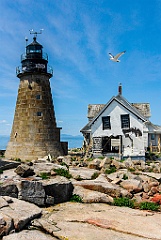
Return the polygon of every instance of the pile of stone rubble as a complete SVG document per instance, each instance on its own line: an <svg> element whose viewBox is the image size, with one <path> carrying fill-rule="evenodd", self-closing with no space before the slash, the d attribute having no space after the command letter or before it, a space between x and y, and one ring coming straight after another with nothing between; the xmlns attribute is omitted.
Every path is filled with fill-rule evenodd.
<svg viewBox="0 0 161 240"><path fill-rule="evenodd" d="M83 159L79 157L74 157L69 155L61 158L61 156L54 160L47 158L36 160L29 163L21 163L8 165L8 170L5 164L1 164L5 170L1 173L0 186L0 235L5 240L14 239L18 231L24 234L20 239L32 239L32 228L42 229L50 234L48 235L37 230L37 234L34 240L41 239L54 239L53 231L60 231L55 225L50 223L52 226L45 227L47 223L44 213L44 208L46 209L61 203L70 201L73 194L80 196L83 203L107 203L112 204L114 199L120 197L126 197L137 200L135 202L148 201L153 201L161 204L161 162L158 161L147 163L141 160L135 160L128 159L124 161L120 161L116 159L108 158ZM63 176L58 176L56 169L63 169L69 172L71 178L69 179ZM46 173L47 179L42 178ZM52 228L51 233L49 228ZM12 239L10 237L12 233Z"/></svg>

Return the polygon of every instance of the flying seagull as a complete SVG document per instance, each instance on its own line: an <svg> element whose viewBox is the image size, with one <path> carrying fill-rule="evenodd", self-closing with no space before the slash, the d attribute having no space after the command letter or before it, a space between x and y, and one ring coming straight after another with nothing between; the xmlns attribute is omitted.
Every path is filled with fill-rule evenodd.
<svg viewBox="0 0 161 240"><path fill-rule="evenodd" d="M120 60L118 60L119 57L123 55L126 51L123 51L119 53L115 56L113 56L110 52L109 54L111 62L112 61L116 62L120 62Z"/></svg>

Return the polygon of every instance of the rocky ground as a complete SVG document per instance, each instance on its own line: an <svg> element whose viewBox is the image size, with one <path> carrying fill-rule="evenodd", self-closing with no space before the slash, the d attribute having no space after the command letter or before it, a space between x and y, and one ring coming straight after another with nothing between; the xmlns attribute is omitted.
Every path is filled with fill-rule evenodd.
<svg viewBox="0 0 161 240"><path fill-rule="evenodd" d="M133 160L129 159L122 161L112 158L85 158L72 154L67 156L53 159L49 156L43 159L34 160L27 163L15 161L8 162L7 160L0 161L1 170L0 189L0 236L2 240L18 239L33 240L42 239L86 240L105 239L119 240L146 239L161 239L161 214L160 210L161 198L161 161L151 161ZM116 206L116 199L121 199L121 203L132 208ZM157 209L152 208L152 204L156 204ZM145 208L150 210L140 210L141 206ZM70 202L71 199L79 202Z"/></svg>

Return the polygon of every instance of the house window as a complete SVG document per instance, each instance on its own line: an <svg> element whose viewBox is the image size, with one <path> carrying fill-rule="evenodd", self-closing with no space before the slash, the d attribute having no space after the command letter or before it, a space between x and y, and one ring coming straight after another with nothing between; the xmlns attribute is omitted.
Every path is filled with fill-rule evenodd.
<svg viewBox="0 0 161 240"><path fill-rule="evenodd" d="M124 114L126 115L121 115L121 127L124 128L130 128L130 121L129 114Z"/></svg>
<svg viewBox="0 0 161 240"><path fill-rule="evenodd" d="M151 140L155 140L155 134L151 134Z"/></svg>
<svg viewBox="0 0 161 240"><path fill-rule="evenodd" d="M37 112L37 116L42 116L42 112Z"/></svg>
<svg viewBox="0 0 161 240"><path fill-rule="evenodd" d="M110 116L104 116L106 117L102 117L102 122L103 130L107 129L111 129L110 118Z"/></svg>

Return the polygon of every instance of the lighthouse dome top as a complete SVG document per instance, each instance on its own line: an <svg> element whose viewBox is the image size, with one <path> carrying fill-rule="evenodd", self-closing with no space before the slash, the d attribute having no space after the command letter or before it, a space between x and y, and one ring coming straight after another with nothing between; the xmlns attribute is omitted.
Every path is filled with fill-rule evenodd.
<svg viewBox="0 0 161 240"><path fill-rule="evenodd" d="M21 56L21 67L17 67L16 69L16 73L18 77L22 77L20 76L33 73L36 74L48 74L51 78L53 74L53 70L52 67L48 66L48 56L47 54L43 52L43 46L39 43L37 42L36 37L36 36L33 37L33 42L32 42L26 46L26 51ZM29 39L26 39L26 44L28 40Z"/></svg>
<svg viewBox="0 0 161 240"><path fill-rule="evenodd" d="M34 46L41 46L43 49L43 46L39 43L36 41L36 37L33 37L33 42L28 45L27 47Z"/></svg>
<svg viewBox="0 0 161 240"><path fill-rule="evenodd" d="M42 56L42 50L43 46L36 41L36 37L34 37L33 40L34 41L30 44L26 46L26 54L34 53L38 53L41 55L38 57Z"/></svg>

